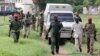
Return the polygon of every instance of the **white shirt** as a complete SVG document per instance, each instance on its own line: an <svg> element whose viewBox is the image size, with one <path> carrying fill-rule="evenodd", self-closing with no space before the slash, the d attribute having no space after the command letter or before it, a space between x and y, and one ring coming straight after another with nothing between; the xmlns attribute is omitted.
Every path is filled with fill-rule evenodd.
<svg viewBox="0 0 100 56"><path fill-rule="evenodd" d="M73 25L74 37L75 38L82 37L83 31L83 27L82 23L77 23L79 24L76 23L74 24Z"/></svg>

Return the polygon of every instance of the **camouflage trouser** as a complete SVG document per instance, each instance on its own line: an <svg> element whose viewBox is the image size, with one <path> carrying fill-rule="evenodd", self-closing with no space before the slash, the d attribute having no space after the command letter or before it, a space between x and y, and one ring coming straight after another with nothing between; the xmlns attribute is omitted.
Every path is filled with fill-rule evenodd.
<svg viewBox="0 0 100 56"><path fill-rule="evenodd" d="M43 25L40 25L40 36L42 36L43 30Z"/></svg>
<svg viewBox="0 0 100 56"><path fill-rule="evenodd" d="M35 32L35 25L36 27L35 23L36 24L35 20L32 24L32 28Z"/></svg>
<svg viewBox="0 0 100 56"><path fill-rule="evenodd" d="M93 49L94 41L94 34L87 34L87 52L89 53L93 53Z"/></svg>
<svg viewBox="0 0 100 56"><path fill-rule="evenodd" d="M23 26L24 37L28 37L30 32L30 26L27 27Z"/></svg>
<svg viewBox="0 0 100 56"><path fill-rule="evenodd" d="M59 41L60 37L58 36L52 36L51 39L51 50L53 51L57 50L55 51L59 51Z"/></svg>
<svg viewBox="0 0 100 56"><path fill-rule="evenodd" d="M10 38L11 34L11 28L9 24L9 35L8 35Z"/></svg>
<svg viewBox="0 0 100 56"><path fill-rule="evenodd" d="M17 41L18 43L20 32L19 31L17 32L12 32L12 35L14 39L15 44Z"/></svg>

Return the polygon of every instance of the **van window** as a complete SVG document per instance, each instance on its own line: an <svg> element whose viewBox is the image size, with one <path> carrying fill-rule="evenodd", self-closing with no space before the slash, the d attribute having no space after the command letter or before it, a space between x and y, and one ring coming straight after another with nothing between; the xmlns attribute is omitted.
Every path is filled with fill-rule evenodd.
<svg viewBox="0 0 100 56"><path fill-rule="evenodd" d="M50 21L53 21L54 15L57 15L58 16L58 20L61 22L65 22L63 21L68 22L74 22L73 15L70 13L51 13L50 17Z"/></svg>

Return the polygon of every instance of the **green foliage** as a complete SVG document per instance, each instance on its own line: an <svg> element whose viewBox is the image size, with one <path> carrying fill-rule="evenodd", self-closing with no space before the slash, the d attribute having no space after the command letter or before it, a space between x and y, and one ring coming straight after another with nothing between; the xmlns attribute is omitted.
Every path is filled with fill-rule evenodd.
<svg viewBox="0 0 100 56"><path fill-rule="evenodd" d="M84 6L95 5L95 0L84 0L83 3Z"/></svg>
<svg viewBox="0 0 100 56"><path fill-rule="evenodd" d="M100 5L100 0L96 0L96 4L95 2L96 5Z"/></svg>
<svg viewBox="0 0 100 56"><path fill-rule="evenodd" d="M89 4L89 0L84 0L83 4L84 6L88 6Z"/></svg>
<svg viewBox="0 0 100 56"><path fill-rule="evenodd" d="M77 5L83 5L83 1L85 0L74 0L76 6Z"/></svg>
<svg viewBox="0 0 100 56"><path fill-rule="evenodd" d="M77 12L82 13L83 11L83 6L79 5L80 6L74 6L74 10L73 8L74 12Z"/></svg>
<svg viewBox="0 0 100 56"><path fill-rule="evenodd" d="M46 3L65 3L73 5L82 5L83 4L83 0L39 0L39 3L40 9L44 9L46 5Z"/></svg>

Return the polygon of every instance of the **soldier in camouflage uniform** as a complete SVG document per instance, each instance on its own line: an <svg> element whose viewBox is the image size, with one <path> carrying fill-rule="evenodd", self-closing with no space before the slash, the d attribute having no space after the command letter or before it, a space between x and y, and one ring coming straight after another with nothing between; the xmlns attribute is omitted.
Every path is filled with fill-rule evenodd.
<svg viewBox="0 0 100 56"><path fill-rule="evenodd" d="M54 51L56 50L56 53L59 54L59 43L60 35L60 31L62 27L62 25L58 20L58 16L54 16L54 20L50 25L50 29L49 27L48 34L51 30L51 48L52 52L50 52L54 55L55 54ZM56 48L57 49L55 49L55 48Z"/></svg>
<svg viewBox="0 0 100 56"><path fill-rule="evenodd" d="M41 18L40 16L39 22L40 32L40 36L42 36L43 31L44 19L43 14L40 14Z"/></svg>
<svg viewBox="0 0 100 56"><path fill-rule="evenodd" d="M23 20L25 16L23 12L23 10L21 10L20 13L20 20L22 21Z"/></svg>
<svg viewBox="0 0 100 56"><path fill-rule="evenodd" d="M94 35L96 28L95 30L95 25L96 24L92 23L92 17L89 17L88 19L88 23L85 24L85 29L87 36L87 52L91 54L93 54L93 49L94 41L95 33Z"/></svg>
<svg viewBox="0 0 100 56"><path fill-rule="evenodd" d="M23 28L23 21L25 17L24 12L23 14L23 10L22 10L18 13L20 14L19 19L21 23L21 28Z"/></svg>
<svg viewBox="0 0 100 56"><path fill-rule="evenodd" d="M31 14L28 12L25 19L23 21L23 26L24 34L24 38L26 38L27 37L28 39L30 31L31 19Z"/></svg>
<svg viewBox="0 0 100 56"><path fill-rule="evenodd" d="M36 19L34 15L32 15L32 27L34 31L35 29Z"/></svg>
<svg viewBox="0 0 100 56"><path fill-rule="evenodd" d="M9 15L9 23L12 24L10 23L14 21L14 16L13 18L14 13L10 14L12 15ZM9 38L11 34L11 28L9 26L9 36L8 34Z"/></svg>
<svg viewBox="0 0 100 56"><path fill-rule="evenodd" d="M15 20L11 22L10 26L14 40L14 43L17 43L19 39L20 33L20 28L21 24L18 18L19 16L17 13L14 17Z"/></svg>

